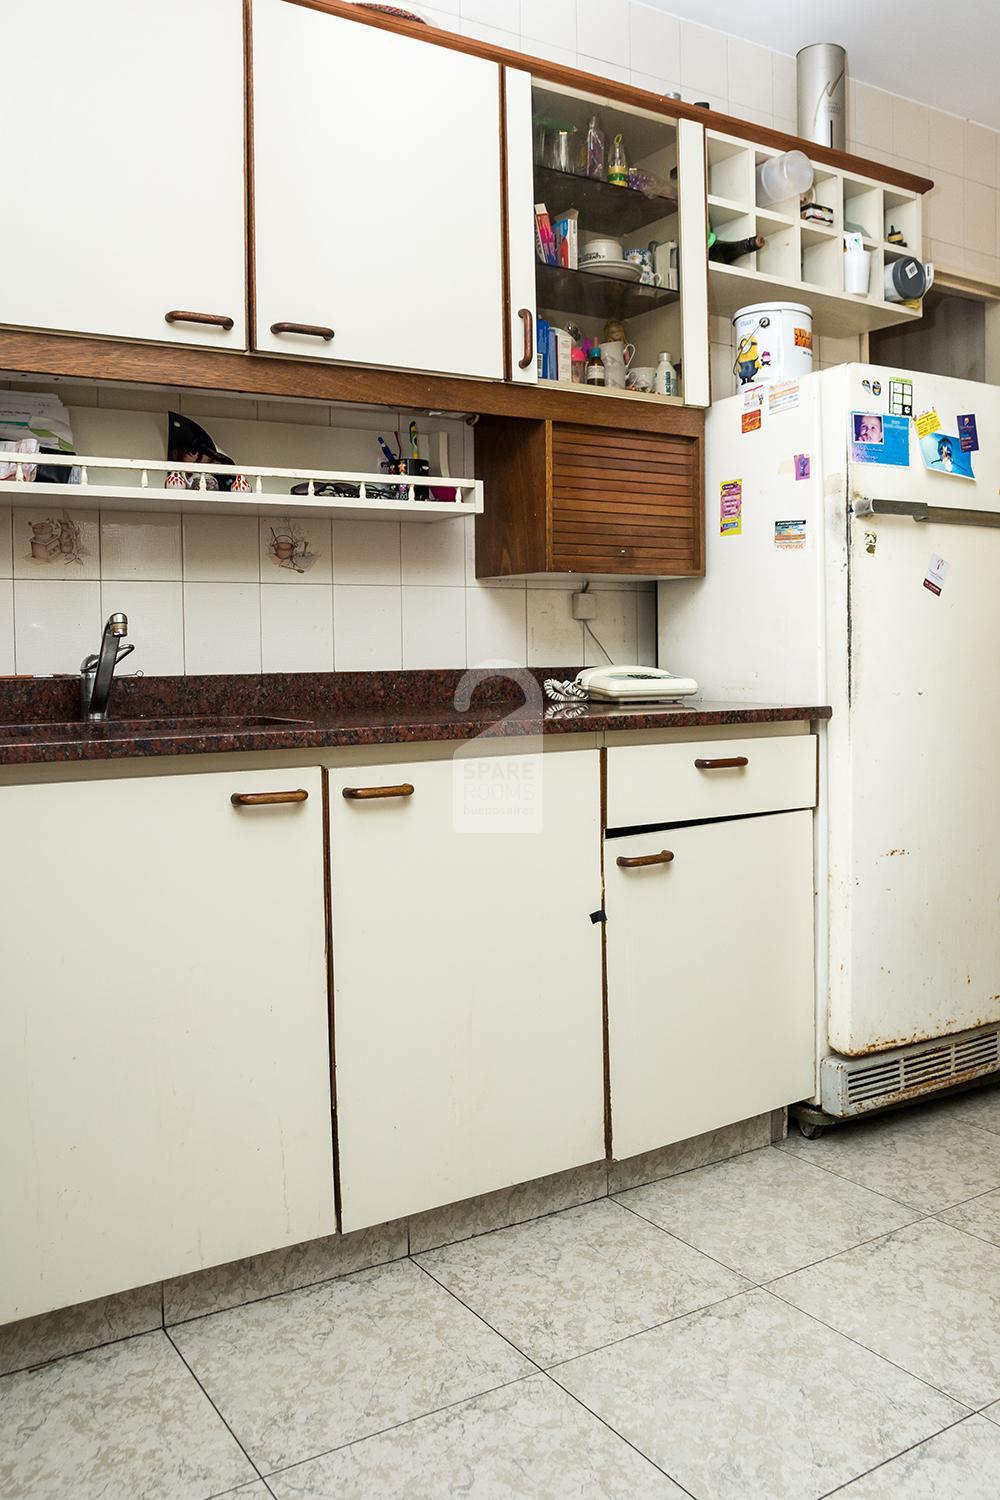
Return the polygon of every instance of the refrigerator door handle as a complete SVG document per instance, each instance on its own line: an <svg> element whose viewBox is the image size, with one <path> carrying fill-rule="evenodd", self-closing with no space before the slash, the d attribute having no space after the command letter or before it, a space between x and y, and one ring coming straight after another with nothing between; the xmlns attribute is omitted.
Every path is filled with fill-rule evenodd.
<svg viewBox="0 0 1000 1500"><path fill-rule="evenodd" d="M986 510L932 506L920 501L900 501L860 497L854 500L853 508L854 514L858 519L881 515L905 516L919 522L932 522L946 524L1000 528L1000 512Z"/></svg>

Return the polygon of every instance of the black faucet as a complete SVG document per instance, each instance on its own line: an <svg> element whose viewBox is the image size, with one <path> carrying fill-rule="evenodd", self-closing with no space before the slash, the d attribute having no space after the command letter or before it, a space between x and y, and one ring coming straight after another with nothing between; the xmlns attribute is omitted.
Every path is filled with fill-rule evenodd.
<svg viewBox="0 0 1000 1500"><path fill-rule="evenodd" d="M120 611L110 615L105 625L99 654L87 656L81 664L81 705L83 714L88 720L101 721L107 719L109 702L116 664L135 649L133 644L120 644L120 639L126 635L128 628L127 616Z"/></svg>

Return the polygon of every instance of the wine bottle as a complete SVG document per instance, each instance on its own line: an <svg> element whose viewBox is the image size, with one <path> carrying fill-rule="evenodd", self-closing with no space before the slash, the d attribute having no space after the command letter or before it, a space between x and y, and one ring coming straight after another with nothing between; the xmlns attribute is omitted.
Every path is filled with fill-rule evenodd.
<svg viewBox="0 0 1000 1500"><path fill-rule="evenodd" d="M763 248L765 244L765 238L758 235L730 241L714 238L710 240L708 251L710 260L723 263L732 263L740 258Z"/></svg>

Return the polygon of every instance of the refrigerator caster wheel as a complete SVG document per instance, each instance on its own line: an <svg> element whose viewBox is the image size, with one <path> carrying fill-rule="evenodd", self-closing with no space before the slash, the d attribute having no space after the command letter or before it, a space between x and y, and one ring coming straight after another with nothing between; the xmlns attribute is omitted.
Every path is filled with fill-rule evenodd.
<svg viewBox="0 0 1000 1500"><path fill-rule="evenodd" d="M807 1140L814 1140L820 1138L824 1133L825 1127L821 1124L800 1120L798 1122L799 1133Z"/></svg>

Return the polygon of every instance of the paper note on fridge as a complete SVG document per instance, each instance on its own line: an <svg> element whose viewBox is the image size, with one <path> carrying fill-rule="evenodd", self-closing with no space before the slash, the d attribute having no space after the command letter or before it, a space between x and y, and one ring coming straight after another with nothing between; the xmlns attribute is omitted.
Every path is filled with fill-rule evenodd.
<svg viewBox="0 0 1000 1500"><path fill-rule="evenodd" d="M849 435L852 462L901 467L909 467L909 420L905 417L879 413L851 412Z"/></svg>
<svg viewBox="0 0 1000 1500"><path fill-rule="evenodd" d="M950 567L947 561L937 554L932 554L923 582L923 586L935 595L940 596Z"/></svg>
<svg viewBox="0 0 1000 1500"><path fill-rule="evenodd" d="M931 472L971 479L975 479L972 462L972 453L962 449L958 436L936 431L920 438L921 455L926 469Z"/></svg>

